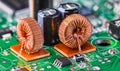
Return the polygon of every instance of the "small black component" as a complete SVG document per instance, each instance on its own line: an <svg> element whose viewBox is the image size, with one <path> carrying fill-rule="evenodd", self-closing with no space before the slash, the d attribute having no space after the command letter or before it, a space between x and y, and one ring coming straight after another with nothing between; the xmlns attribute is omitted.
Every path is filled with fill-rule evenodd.
<svg viewBox="0 0 120 71"><path fill-rule="evenodd" d="M120 40L120 19L116 19L118 20L114 20L109 23L109 34L116 39Z"/></svg>
<svg viewBox="0 0 120 71"><path fill-rule="evenodd" d="M61 17L59 16L61 16L59 11L55 9L51 8L47 8L43 10L40 10L38 13L38 21L43 31L44 35L44 44L47 45L51 45L55 44L59 42L58 35L58 31L61 20Z"/></svg>
<svg viewBox="0 0 120 71"><path fill-rule="evenodd" d="M69 61L66 57L62 57L64 58L58 58L58 62L59 60L62 64L62 67L66 66L71 65L70 59Z"/></svg>
<svg viewBox="0 0 120 71"><path fill-rule="evenodd" d="M68 58L64 57L60 58L58 58L54 61L53 65L54 65L60 68L63 67L67 66L72 64L70 60Z"/></svg>
<svg viewBox="0 0 120 71"><path fill-rule="evenodd" d="M90 16L94 14L95 13L91 10L85 7L81 7L83 8L80 8L80 14L82 14L84 16Z"/></svg>
<svg viewBox="0 0 120 71"><path fill-rule="evenodd" d="M77 54L76 56L75 54L76 62L78 62L84 61L84 56L79 54Z"/></svg>
<svg viewBox="0 0 120 71"><path fill-rule="evenodd" d="M63 20L66 16L67 16L71 14L78 13L79 13L79 9L80 9L78 4L74 3L62 3L64 4L60 4L60 6L58 8L59 11L61 12Z"/></svg>
<svg viewBox="0 0 120 71"><path fill-rule="evenodd" d="M0 0L0 6L1 4L0 8L2 9L6 12L11 15L15 15L15 14L19 13L20 9L21 10L23 11L23 9L26 10L24 9L28 8L28 0Z"/></svg>
<svg viewBox="0 0 120 71"><path fill-rule="evenodd" d="M12 30L8 29L3 29L1 30L0 31L0 38L4 38L3 37L4 34L9 34L13 35L13 34Z"/></svg>

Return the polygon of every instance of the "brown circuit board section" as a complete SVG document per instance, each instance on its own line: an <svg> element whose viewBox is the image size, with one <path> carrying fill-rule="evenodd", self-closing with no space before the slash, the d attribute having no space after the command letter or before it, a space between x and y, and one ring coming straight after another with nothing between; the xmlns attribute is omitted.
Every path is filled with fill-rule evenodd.
<svg viewBox="0 0 120 71"><path fill-rule="evenodd" d="M87 42L88 43L86 43L81 47L81 51L78 50L80 49L75 49L77 48L73 49L68 47L61 43L54 46L54 50L55 49L62 54L67 57L71 57L77 54L84 54L90 52L96 51L96 47Z"/></svg>
<svg viewBox="0 0 120 71"><path fill-rule="evenodd" d="M20 44L13 46L11 48L12 51L22 58L26 61L30 61L34 60L45 57L49 56L50 54L48 51L43 48L41 48L39 52L36 52L32 54L27 54L23 49L21 54L20 52L20 48L21 50Z"/></svg>

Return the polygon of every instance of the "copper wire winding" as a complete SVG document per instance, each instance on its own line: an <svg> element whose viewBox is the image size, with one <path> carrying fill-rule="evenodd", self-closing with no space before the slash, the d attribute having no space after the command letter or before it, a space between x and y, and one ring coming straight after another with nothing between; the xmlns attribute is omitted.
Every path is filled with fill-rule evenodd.
<svg viewBox="0 0 120 71"><path fill-rule="evenodd" d="M28 54L33 53L39 51L42 47L44 42L43 35L42 31L38 23L37 24L37 20L36 22L33 18L27 18L23 19L18 23L17 28L17 32L18 38L20 42L21 46L21 48L25 50L27 54L28 52Z"/></svg>
<svg viewBox="0 0 120 71"><path fill-rule="evenodd" d="M78 48L76 47L80 48L86 41L87 43L87 41L90 37L92 33L92 26L88 20L83 16L79 14L74 14L70 15L63 20L59 28L59 37L61 42L67 46L71 48Z"/></svg>

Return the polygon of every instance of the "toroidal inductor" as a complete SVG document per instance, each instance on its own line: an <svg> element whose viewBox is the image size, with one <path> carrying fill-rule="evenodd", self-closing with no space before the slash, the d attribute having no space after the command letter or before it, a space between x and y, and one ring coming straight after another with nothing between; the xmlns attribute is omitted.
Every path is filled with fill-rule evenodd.
<svg viewBox="0 0 120 71"><path fill-rule="evenodd" d="M75 48L80 47L85 43L88 42L86 41L90 38L92 31L92 26L88 20L83 16L79 14L73 14L71 15L70 15L63 20L59 28L59 37L61 42L67 46L71 48Z"/></svg>
<svg viewBox="0 0 120 71"><path fill-rule="evenodd" d="M33 18L24 18L26 19L22 19L18 24L17 29L18 40L19 39L21 46L21 48L25 50L27 54L28 52L28 54L33 53L38 51L42 48L44 41L43 34L41 29L38 23L37 24L37 20L36 22Z"/></svg>

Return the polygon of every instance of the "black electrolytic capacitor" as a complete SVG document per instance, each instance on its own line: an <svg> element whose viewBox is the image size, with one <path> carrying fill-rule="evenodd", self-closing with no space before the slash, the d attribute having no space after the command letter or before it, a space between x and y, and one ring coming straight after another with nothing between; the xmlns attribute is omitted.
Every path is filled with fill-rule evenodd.
<svg viewBox="0 0 120 71"><path fill-rule="evenodd" d="M62 3L64 4L60 4L60 6L58 8L59 11L61 12L63 20L66 16L67 16L71 14L78 13L79 13L79 9L80 9L78 4L74 3Z"/></svg>
<svg viewBox="0 0 120 71"><path fill-rule="evenodd" d="M43 10L40 10L38 13L38 21L43 31L44 35L44 44L46 45L50 45L55 44L59 42L58 35L58 31L61 20L60 19L61 14L60 13L58 10L51 8L47 8Z"/></svg>

